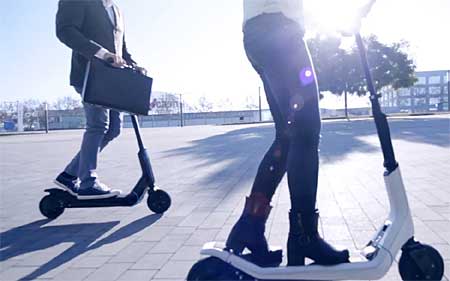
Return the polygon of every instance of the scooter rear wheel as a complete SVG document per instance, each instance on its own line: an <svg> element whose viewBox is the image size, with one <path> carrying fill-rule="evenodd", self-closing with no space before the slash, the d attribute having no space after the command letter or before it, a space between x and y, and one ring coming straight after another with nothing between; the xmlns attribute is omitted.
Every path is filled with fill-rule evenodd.
<svg viewBox="0 0 450 281"><path fill-rule="evenodd" d="M150 210L155 213L157 214L161 214L168 210L170 208L171 204L171 199L168 193L162 190L156 190L154 191L150 191L148 195L147 204Z"/></svg>
<svg viewBox="0 0 450 281"><path fill-rule="evenodd" d="M204 281L209 280L214 281L237 280L253 280L242 274L238 270L234 268L230 265L215 257L210 257L199 261L193 266L189 272L186 281Z"/></svg>
<svg viewBox="0 0 450 281"><path fill-rule="evenodd" d="M442 258L438 251L432 247L418 242L414 242L403 248L401 257L399 261L399 268L400 274L403 280L442 280L444 269L444 263Z"/></svg>
<svg viewBox="0 0 450 281"><path fill-rule="evenodd" d="M49 219L55 219L61 215L64 211L64 204L57 196L49 194L42 198L39 205L39 209L42 215L43 215Z"/></svg>

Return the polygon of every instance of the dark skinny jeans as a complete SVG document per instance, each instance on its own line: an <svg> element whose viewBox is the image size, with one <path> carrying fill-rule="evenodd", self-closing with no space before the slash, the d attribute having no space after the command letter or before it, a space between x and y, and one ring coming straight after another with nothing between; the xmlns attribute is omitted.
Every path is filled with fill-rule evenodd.
<svg viewBox="0 0 450 281"><path fill-rule="evenodd" d="M320 136L321 123L320 112L318 104L318 88L310 55L306 43L303 38L304 32L298 24L279 13L264 14L247 21L244 27L244 43L247 56L251 63L262 79L270 109L275 123L276 135L275 140L260 164L252 189L252 193L262 193L271 199L282 178L287 171L292 210L296 212L312 212L315 208L317 192L319 161L318 148Z"/></svg>

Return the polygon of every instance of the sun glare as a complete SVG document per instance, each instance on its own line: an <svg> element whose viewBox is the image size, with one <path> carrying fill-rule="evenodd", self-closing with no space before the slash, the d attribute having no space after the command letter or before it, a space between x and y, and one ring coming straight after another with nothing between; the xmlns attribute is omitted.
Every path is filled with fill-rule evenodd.
<svg viewBox="0 0 450 281"><path fill-rule="evenodd" d="M304 0L304 4L306 23L308 25L308 29L312 29L321 33L332 33L342 31L352 30L352 27L357 23L359 9L369 2L369 0Z"/></svg>

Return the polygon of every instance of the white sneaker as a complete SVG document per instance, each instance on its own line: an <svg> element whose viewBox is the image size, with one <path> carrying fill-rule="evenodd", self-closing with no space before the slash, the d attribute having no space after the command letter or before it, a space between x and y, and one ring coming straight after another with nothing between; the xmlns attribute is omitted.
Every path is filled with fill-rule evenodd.
<svg viewBox="0 0 450 281"><path fill-rule="evenodd" d="M78 191L77 198L80 200L84 200L101 199L110 198L118 196L121 194L121 190L113 189L113 190L104 184L99 182L95 182L93 186L90 188L80 188Z"/></svg>

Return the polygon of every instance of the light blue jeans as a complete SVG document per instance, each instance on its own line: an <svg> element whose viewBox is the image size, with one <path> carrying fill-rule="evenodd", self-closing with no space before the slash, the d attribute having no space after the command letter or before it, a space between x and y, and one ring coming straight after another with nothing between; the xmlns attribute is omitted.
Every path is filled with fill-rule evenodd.
<svg viewBox="0 0 450 281"><path fill-rule="evenodd" d="M97 173L96 175L98 153L102 151L107 145L111 141L120 135L123 122L123 114L117 111L107 109L89 104L83 103L86 119L86 126L80 150L65 169L65 172L71 175L76 176L81 180L80 188L83 189L92 187L97 180ZM80 88L75 90L80 93Z"/></svg>

